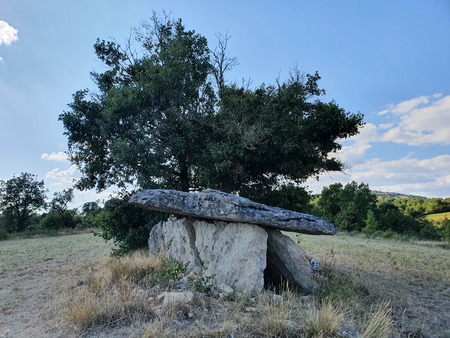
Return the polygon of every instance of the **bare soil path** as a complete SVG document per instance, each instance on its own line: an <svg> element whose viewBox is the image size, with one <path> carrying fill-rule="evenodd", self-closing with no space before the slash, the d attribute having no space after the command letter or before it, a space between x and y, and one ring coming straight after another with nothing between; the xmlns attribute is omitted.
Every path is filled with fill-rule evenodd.
<svg viewBox="0 0 450 338"><path fill-rule="evenodd" d="M15 240L0 242L0 337L61 337L65 324L59 316L52 316L51 308L54 294L59 290L61 285L78 284L77 276L82 276L86 269L91 269L92 265L100 259L109 255L112 246L106 243L100 238L96 237L89 233L64 236Z"/></svg>

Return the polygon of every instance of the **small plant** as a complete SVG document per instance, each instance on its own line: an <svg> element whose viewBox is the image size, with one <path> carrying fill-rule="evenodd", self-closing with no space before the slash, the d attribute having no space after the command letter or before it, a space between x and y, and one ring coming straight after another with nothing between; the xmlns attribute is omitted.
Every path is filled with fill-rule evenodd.
<svg viewBox="0 0 450 338"><path fill-rule="evenodd" d="M381 305L377 311L373 313L367 324L366 328L361 338L381 338L388 337L391 328L393 323L392 318L392 311L388 302Z"/></svg>
<svg viewBox="0 0 450 338"><path fill-rule="evenodd" d="M335 305L332 301L328 300L323 302L319 305L313 302L306 306L304 313L304 331L314 337L322 337L334 334L338 331L343 324L348 310L341 305Z"/></svg>
<svg viewBox="0 0 450 338"><path fill-rule="evenodd" d="M192 288L196 291L203 293L209 293L211 292L213 287L212 280L214 279L215 275L211 275L207 273L207 266L203 265L201 269L201 271L199 275L197 275L189 277L189 282Z"/></svg>
<svg viewBox="0 0 450 338"><path fill-rule="evenodd" d="M188 265L172 259L162 259L162 264L160 268L146 275L144 279L145 283L148 287L152 287L156 285L167 287L173 284L182 278L187 269Z"/></svg>

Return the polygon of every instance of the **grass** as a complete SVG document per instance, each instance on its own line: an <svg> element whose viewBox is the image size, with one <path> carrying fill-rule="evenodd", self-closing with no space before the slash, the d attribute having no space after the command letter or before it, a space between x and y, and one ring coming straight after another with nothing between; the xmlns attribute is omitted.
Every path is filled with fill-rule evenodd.
<svg viewBox="0 0 450 338"><path fill-rule="evenodd" d="M90 275L82 285L70 293L64 291L57 307L67 309L64 314L66 320L72 324L84 335L99 327L113 327L119 325L143 326L142 337L171 337L180 335L190 337L335 337L344 326L361 326L368 330L367 338L376 334L378 338L386 337L391 322L379 320L383 316L378 312L370 313L350 311L350 304L359 311L364 308L362 299L358 299L359 305L355 307L354 292L339 298L332 297L344 288L356 288L350 280L327 273L327 288L320 294L306 298L289 290L284 290L280 298L269 292L264 292L252 299L241 297L220 298L217 294L197 294L193 302L173 304L163 307L159 294L164 290L170 290L183 276L178 266L172 262L141 253L122 258L110 258L101 264L94 275ZM156 287L154 283L149 284L148 280L160 282ZM189 286L195 292L195 282ZM359 324L355 318L364 318Z"/></svg>
<svg viewBox="0 0 450 338"><path fill-rule="evenodd" d="M421 337L419 333L424 332L432 337L440 337L437 333L450 331L447 314L450 303L450 251L441 247L432 242L423 242L415 241L407 242L383 239L374 239L357 236L339 235L331 237L326 236L293 235L300 245L323 263L323 269L326 274L330 274L337 283L325 284L322 291L329 294L334 294L336 300L346 300L359 316L358 322L364 322L364 317L369 311L371 299L375 299L379 302L390 301L392 310L393 326L397 336L414 336ZM359 331L363 332L365 328L361 326ZM331 290L337 286L336 291Z"/></svg>
<svg viewBox="0 0 450 338"><path fill-rule="evenodd" d="M444 337L449 328L446 323L450 299L450 251L429 244L357 237L347 235L325 236L293 235L303 248L321 261L324 278L320 292L312 296L304 297L286 289L282 293L282 301L267 291L252 299L235 296L219 298L210 288L202 288L207 281L184 278L184 266L140 253L120 258L107 258L108 246L92 235L79 235L6 241L0 242L0 282L5 287L0 290L0 337L8 328L13 336L38 336L93 337L97 336L170 337L303 337L337 337L346 330L358 331L364 338L379 337ZM192 302L162 307L161 293L172 289L180 278L184 279L195 295ZM202 295L195 291L201 290L207 292ZM29 314L29 308L34 308L33 314Z"/></svg>
<svg viewBox="0 0 450 338"><path fill-rule="evenodd" d="M446 212L442 213L438 213L426 215L425 218L431 221L437 222L441 221L445 219L450 219L450 212Z"/></svg>

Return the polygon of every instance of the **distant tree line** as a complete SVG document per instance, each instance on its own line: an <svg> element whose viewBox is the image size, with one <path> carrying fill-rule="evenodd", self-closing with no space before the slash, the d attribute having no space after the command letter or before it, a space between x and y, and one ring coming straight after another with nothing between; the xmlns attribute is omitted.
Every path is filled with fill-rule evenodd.
<svg viewBox="0 0 450 338"><path fill-rule="evenodd" d="M437 221L428 220L425 216L430 214L450 212L450 198L443 199L439 198L430 199L417 197L412 198L398 197L394 198L378 197L370 190L367 184L352 182L344 186L340 183L333 184L323 189L320 195L311 199L310 212L335 224L338 229L350 232L362 232L372 236L393 237L400 235L420 237L419 238L436 240L441 239L448 242L450 238L450 220L444 219Z"/></svg>
<svg viewBox="0 0 450 338"><path fill-rule="evenodd" d="M37 180L37 176L26 172L7 181L0 181L0 240L17 233L34 234L52 234L61 229L97 228L97 234L107 240L112 240L117 245L113 252L120 255L126 252L146 247L148 234L153 225L165 219L167 215L137 209L127 203L131 193L124 191L117 196L106 201L102 206L95 202L84 203L80 208L69 209L69 205L73 200L73 188L54 193L51 199L47 199L44 182ZM405 238L411 236L424 239L450 241L450 220L445 218L435 221L424 218L428 214L450 212L450 198L443 199L437 198L430 199L418 197L411 198L399 197L389 198L377 196L369 188L368 184L352 182L345 185L338 183L323 188L320 195L312 196L305 189L292 185L286 185L274 195L268 194L263 198L271 205L316 215L333 223L340 231L364 233L370 236Z"/></svg>
<svg viewBox="0 0 450 338"><path fill-rule="evenodd" d="M55 192L52 198L48 199L46 189L43 180L38 180L36 175L29 173L22 173L6 181L0 180L0 239L6 239L8 235L20 233L45 233L49 234L60 229L73 229L76 227L87 227L90 220L90 215L96 212L99 208L96 202L90 202L83 205L82 210L70 209L69 205L74 199L73 188L66 189L61 192Z"/></svg>

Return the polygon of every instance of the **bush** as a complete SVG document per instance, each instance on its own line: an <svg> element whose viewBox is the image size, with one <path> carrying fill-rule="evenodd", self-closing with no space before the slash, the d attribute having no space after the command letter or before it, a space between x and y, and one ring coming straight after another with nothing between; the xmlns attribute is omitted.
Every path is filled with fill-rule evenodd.
<svg viewBox="0 0 450 338"><path fill-rule="evenodd" d="M108 200L105 204L103 211L98 214L97 222L102 232L96 234L107 240L112 240L116 246L113 250L113 255L120 256L132 251L142 249L146 247L151 228L160 221L167 219L167 215L162 213L150 211L133 206L128 203L131 193L123 193L121 197Z"/></svg>
<svg viewBox="0 0 450 338"><path fill-rule="evenodd" d="M66 210L62 215L56 212L52 211L48 213L43 215L39 223L39 228L43 229L52 230L58 230L62 228L70 228L74 229L77 225L81 223L82 221L81 217L77 215L73 210Z"/></svg>
<svg viewBox="0 0 450 338"><path fill-rule="evenodd" d="M442 220L444 221L441 221L438 227L438 230L437 230L440 236L442 241L446 242L448 247L450 247L450 220L446 219Z"/></svg>
<svg viewBox="0 0 450 338"><path fill-rule="evenodd" d="M50 212L46 214L44 214L39 223L39 227L43 229L56 230L57 230L62 227L62 223L61 218L56 212Z"/></svg>
<svg viewBox="0 0 450 338"><path fill-rule="evenodd" d="M8 239L8 234L6 228L5 220L1 215L0 217L0 240L4 240Z"/></svg>
<svg viewBox="0 0 450 338"><path fill-rule="evenodd" d="M419 235L420 238L432 240L439 240L441 236L440 236L438 227L432 222L429 221L425 219L421 219L419 222L420 226Z"/></svg>

